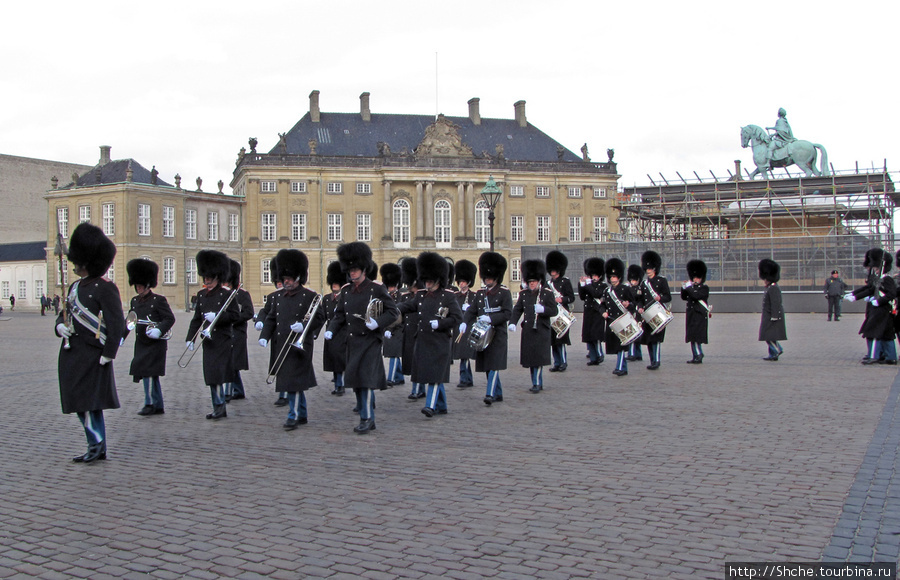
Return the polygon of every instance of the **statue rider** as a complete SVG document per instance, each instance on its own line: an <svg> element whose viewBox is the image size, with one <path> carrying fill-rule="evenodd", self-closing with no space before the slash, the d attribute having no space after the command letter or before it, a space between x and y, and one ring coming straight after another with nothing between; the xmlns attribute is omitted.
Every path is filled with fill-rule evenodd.
<svg viewBox="0 0 900 580"><path fill-rule="evenodd" d="M777 148L785 147L790 143L795 141L790 124L786 118L786 111L783 107L778 109L778 118L774 127L766 127L767 131L775 131L768 145L767 157L770 167L774 151Z"/></svg>

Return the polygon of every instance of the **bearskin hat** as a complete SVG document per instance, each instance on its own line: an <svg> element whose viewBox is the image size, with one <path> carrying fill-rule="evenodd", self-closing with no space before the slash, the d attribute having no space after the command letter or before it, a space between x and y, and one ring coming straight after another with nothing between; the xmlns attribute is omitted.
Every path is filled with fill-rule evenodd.
<svg viewBox="0 0 900 580"><path fill-rule="evenodd" d="M366 278L373 281L377 281L378 277L379 268L376 262L372 261L370 268L366 272Z"/></svg>
<svg viewBox="0 0 900 580"><path fill-rule="evenodd" d="M200 250L196 256L196 260L199 274L201 278L216 278L220 283L228 281L230 276L230 258L222 252L214 250Z"/></svg>
<svg viewBox="0 0 900 580"><path fill-rule="evenodd" d="M445 258L434 252L421 252L416 261L418 279L424 281L429 280L436 281L441 287L446 287L448 283L448 277L449 271L448 264Z"/></svg>
<svg viewBox="0 0 900 580"><path fill-rule="evenodd" d="M689 279L700 278L702 283L706 281L707 271L707 266L702 260L696 259L694 260L690 260L686 265L687 274Z"/></svg>
<svg viewBox="0 0 900 580"><path fill-rule="evenodd" d="M232 259L230 262L230 270L228 284L233 289L240 287L241 267L240 263Z"/></svg>
<svg viewBox="0 0 900 580"><path fill-rule="evenodd" d="M605 277L605 261L601 258L597 257L593 257L585 260L583 265L584 271L587 276L592 276L597 275L602 281Z"/></svg>
<svg viewBox="0 0 900 580"><path fill-rule="evenodd" d="M883 266L883 272L891 271L893 260L892 256L887 252L879 248L872 248L866 252L864 260L864 268L870 268L881 269Z"/></svg>
<svg viewBox="0 0 900 580"><path fill-rule="evenodd" d="M759 278L767 281L771 283L777 283L780 278L780 265L776 262L768 258L765 258L759 261L758 266Z"/></svg>
<svg viewBox="0 0 900 580"><path fill-rule="evenodd" d="M662 264L661 256L656 252L652 250L647 250L642 254L641 261L641 266L643 270L653 269L657 275L659 275Z"/></svg>
<svg viewBox="0 0 900 580"><path fill-rule="evenodd" d="M479 258L479 265L480 277L483 279L495 279L497 284L501 284L507 268L507 259L498 253L489 251L483 253Z"/></svg>
<svg viewBox="0 0 900 580"><path fill-rule="evenodd" d="M627 273L627 278L629 281L633 280L642 281L644 273L642 267L636 264L632 264L628 266Z"/></svg>
<svg viewBox="0 0 900 580"><path fill-rule="evenodd" d="M453 259L448 256L443 257L447 262L449 267L448 271L447 286L451 285L451 283L455 281L455 264Z"/></svg>
<svg viewBox="0 0 900 580"><path fill-rule="evenodd" d="M116 252L116 245L103 233L100 228L87 222L78 225L73 232L69 241L67 257L70 262L85 268L90 276L95 277L104 275L113 262Z"/></svg>
<svg viewBox="0 0 900 580"><path fill-rule="evenodd" d="M611 279L613 276L617 277L620 281L624 280L626 269L624 262L620 259L616 258L611 258L605 262L605 271L607 279Z"/></svg>
<svg viewBox="0 0 900 580"><path fill-rule="evenodd" d="M305 284L308 280L308 275L309 263L308 258L302 251L295 249L281 249L277 254L275 260L276 260L279 279L287 277L295 279L301 285Z"/></svg>
<svg viewBox="0 0 900 580"><path fill-rule="evenodd" d="M159 266L154 261L147 259L139 258L130 260L126 265L126 269L128 276L128 282L129 286L140 285L150 288L157 287Z"/></svg>
<svg viewBox="0 0 900 580"><path fill-rule="evenodd" d="M278 274L277 265L277 261L274 257L269 261L269 265L270 279L277 288L277 285L281 280Z"/></svg>
<svg viewBox="0 0 900 580"><path fill-rule="evenodd" d="M402 280L402 274L400 266L394 263L385 263L380 268L380 276L383 284L387 287L400 287Z"/></svg>
<svg viewBox="0 0 900 580"><path fill-rule="evenodd" d="M326 280L329 290L334 285L342 286L347 283L347 277L342 269L339 261L330 262L327 268Z"/></svg>
<svg viewBox="0 0 900 580"><path fill-rule="evenodd" d="M548 272L557 271L560 277L565 275L568 264L568 258L560 251L552 250L546 256L546 268Z"/></svg>
<svg viewBox="0 0 900 580"><path fill-rule="evenodd" d="M523 260L521 266L522 280L527 282L533 280L538 280L542 281L545 279L547 272L546 266L543 260L535 259L530 259L528 260Z"/></svg>
<svg viewBox="0 0 900 580"><path fill-rule="evenodd" d="M366 244L362 242L351 242L340 245L337 249L338 259L341 265L342 270L347 273L352 269L357 268L361 269L368 277L374 265L371 248ZM375 268L375 274L377 277L377 265Z"/></svg>
<svg viewBox="0 0 900 580"><path fill-rule="evenodd" d="M408 288L414 286L420 286L417 282L418 273L416 259L411 257L402 257L400 263L403 287L404 286Z"/></svg>
<svg viewBox="0 0 900 580"><path fill-rule="evenodd" d="M466 281L469 286L474 286L477 275L477 266L469 260L461 259L455 263L455 282Z"/></svg>

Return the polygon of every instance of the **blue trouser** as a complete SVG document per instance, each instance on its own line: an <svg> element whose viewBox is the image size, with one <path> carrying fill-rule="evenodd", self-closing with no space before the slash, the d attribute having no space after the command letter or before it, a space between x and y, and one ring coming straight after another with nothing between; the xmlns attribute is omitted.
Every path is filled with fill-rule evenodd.
<svg viewBox="0 0 900 580"><path fill-rule="evenodd" d="M588 354L591 362L597 362L604 356L601 341L597 340L598 341L592 341L587 343Z"/></svg>
<svg viewBox="0 0 900 580"><path fill-rule="evenodd" d="M636 340L629 345L629 350L628 355L632 358L639 360L643 360L640 343Z"/></svg>
<svg viewBox="0 0 900 580"><path fill-rule="evenodd" d="M411 382L411 395L418 395L425 392L425 385L422 383Z"/></svg>
<svg viewBox="0 0 900 580"><path fill-rule="evenodd" d="M502 398L502 387L498 370L486 371L487 381L486 397L487 396L495 398Z"/></svg>
<svg viewBox="0 0 900 580"><path fill-rule="evenodd" d="M333 373L335 388L339 387L344 388L344 372L335 372Z"/></svg>
<svg viewBox="0 0 900 580"><path fill-rule="evenodd" d="M307 418L307 403L304 391L300 391L298 392L285 392L289 403L288 419Z"/></svg>
<svg viewBox="0 0 900 580"><path fill-rule="evenodd" d="M389 357L389 367L387 375L387 381L398 383L403 381L402 366L402 360L398 357Z"/></svg>
<svg viewBox="0 0 900 580"><path fill-rule="evenodd" d="M879 341L880 345L880 350L878 358L880 359L882 358L889 361L897 361L897 353L895 343L893 339L889 340L883 340Z"/></svg>
<svg viewBox="0 0 900 580"><path fill-rule="evenodd" d="M244 385L241 378L240 371L235 371L235 376L234 380L231 384L230 393L228 394L234 395L238 395L245 396L245 392Z"/></svg>
<svg viewBox="0 0 900 580"><path fill-rule="evenodd" d="M447 402L444 383L429 383L427 386L426 406L436 411L443 411L447 410Z"/></svg>
<svg viewBox="0 0 900 580"><path fill-rule="evenodd" d="M702 344L698 342L690 342L691 346L693 358L697 359L705 355L702 348Z"/></svg>
<svg viewBox="0 0 900 580"><path fill-rule="evenodd" d="M106 436L104 416L102 410L94 410L87 412L78 412L77 415L84 428L88 444L93 445L98 444L104 441Z"/></svg>
<svg viewBox="0 0 900 580"><path fill-rule="evenodd" d="M779 341L766 341L769 356L776 357L782 353L783 351L778 342Z"/></svg>
<svg viewBox="0 0 900 580"><path fill-rule="evenodd" d="M223 385L209 385L210 390L212 402L214 408L225 404L225 391Z"/></svg>
<svg viewBox="0 0 900 580"><path fill-rule="evenodd" d="M660 359L661 343L651 343L647 345L649 357L652 364L660 365Z"/></svg>
<svg viewBox="0 0 900 580"><path fill-rule="evenodd" d="M143 384L145 396L145 406L151 406L157 409L163 409L164 407L160 381L158 376L153 377L143 377Z"/></svg>
<svg viewBox="0 0 900 580"><path fill-rule="evenodd" d="M473 384L473 375L471 363L470 359L459 359L459 382L462 384Z"/></svg>
<svg viewBox="0 0 900 580"><path fill-rule="evenodd" d="M620 350L617 355L616 370L621 371L627 371L627 362L626 358L627 350Z"/></svg>
<svg viewBox="0 0 900 580"><path fill-rule="evenodd" d="M354 388L354 392L356 396L357 404L359 411L360 419L363 420L374 419L374 401L375 397L373 389L361 388Z"/></svg>
<svg viewBox="0 0 900 580"><path fill-rule="evenodd" d="M542 375L543 377L543 367L542 366L538 367L530 367L531 378L533 386L543 386Z"/></svg>
<svg viewBox="0 0 900 580"><path fill-rule="evenodd" d="M553 361L554 366L559 367L567 367L567 353L565 344L559 344L551 347L551 350Z"/></svg>

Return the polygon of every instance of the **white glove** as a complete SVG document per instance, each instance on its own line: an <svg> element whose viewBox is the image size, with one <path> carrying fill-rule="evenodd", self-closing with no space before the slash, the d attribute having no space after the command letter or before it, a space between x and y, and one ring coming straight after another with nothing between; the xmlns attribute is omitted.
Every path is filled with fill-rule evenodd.
<svg viewBox="0 0 900 580"><path fill-rule="evenodd" d="M187 350L192 351L194 350L194 344L192 341L188 341L187 343L186 341L186 346Z"/></svg>
<svg viewBox="0 0 900 580"><path fill-rule="evenodd" d="M858 299L857 298L854 294L850 293L845 296L845 299L849 302L854 302Z"/></svg>
<svg viewBox="0 0 900 580"><path fill-rule="evenodd" d="M302 322L296 322L290 326L290 330L293 332L298 333L302 333L304 326Z"/></svg>
<svg viewBox="0 0 900 580"><path fill-rule="evenodd" d="M264 348L268 346L268 340L266 339L260 338L258 341L259 345Z"/></svg>
<svg viewBox="0 0 900 580"><path fill-rule="evenodd" d="M478 321L484 323L491 323L491 320L489 316L485 314L482 315L478 317Z"/></svg>
<svg viewBox="0 0 900 580"><path fill-rule="evenodd" d="M376 320L371 318L370 318L365 322L366 327L370 330L374 330L378 328L378 324Z"/></svg>
<svg viewBox="0 0 900 580"><path fill-rule="evenodd" d="M879 303L877 299L873 299L872 298L871 303L873 307L878 307L879 305Z"/></svg>
<svg viewBox="0 0 900 580"><path fill-rule="evenodd" d="M536 303L534 307L534 309L536 314L540 314L544 313L545 309L545 308L542 304L538 303Z"/></svg>
<svg viewBox="0 0 900 580"><path fill-rule="evenodd" d="M125 338L124 337L120 339L120 343L119 345L120 347L124 345Z"/></svg>
<svg viewBox="0 0 900 580"><path fill-rule="evenodd" d="M56 326L57 333L66 338L72 337L72 331L67 327L61 323Z"/></svg>
<svg viewBox="0 0 900 580"><path fill-rule="evenodd" d="M588 284L588 280L580 280L579 283L580 286L585 286Z"/></svg>
<svg viewBox="0 0 900 580"><path fill-rule="evenodd" d="M438 326L438 320L431 320L430 323L430 325L433 330L437 330Z"/></svg>
<svg viewBox="0 0 900 580"><path fill-rule="evenodd" d="M511 332L516 332L516 325L514 324L509 324L508 327L508 331Z"/></svg>
<svg viewBox="0 0 900 580"><path fill-rule="evenodd" d="M113 360L113 359L103 356L101 356L99 362L100 366L104 366Z"/></svg>
<svg viewBox="0 0 900 580"><path fill-rule="evenodd" d="M386 339L390 339L392 338L392 334L391 331L387 330L384 333L385 340Z"/></svg>
<svg viewBox="0 0 900 580"><path fill-rule="evenodd" d="M470 306L470 304L468 303L464 303L461 308L464 312L468 310Z"/></svg>
<svg viewBox="0 0 900 580"><path fill-rule="evenodd" d="M264 325L262 321L257 321L255 324L255 328L257 331L261 331L262 330Z"/></svg>
<svg viewBox="0 0 900 580"><path fill-rule="evenodd" d="M459 330L460 334L464 334L466 332L467 328L467 324L464 322L459 325Z"/></svg>
<svg viewBox="0 0 900 580"><path fill-rule="evenodd" d="M870 296L868 296L864 298L865 303L866 302L872 302L873 298Z"/></svg>
<svg viewBox="0 0 900 580"><path fill-rule="evenodd" d="M215 319L217 313L213 312L207 312L202 316L204 317L206 321L211 322Z"/></svg>
<svg viewBox="0 0 900 580"><path fill-rule="evenodd" d="M331 340L333 337L333 333L330 331L326 331L324 334L324 339L327 340Z"/></svg>
<svg viewBox="0 0 900 580"><path fill-rule="evenodd" d="M146 334L149 338L154 339L160 339L162 335L162 333L159 328L149 328L146 330Z"/></svg>
<svg viewBox="0 0 900 580"><path fill-rule="evenodd" d="M685 289L689 288L692 284L693 283L689 281L685 281L682 285L682 288Z"/></svg>

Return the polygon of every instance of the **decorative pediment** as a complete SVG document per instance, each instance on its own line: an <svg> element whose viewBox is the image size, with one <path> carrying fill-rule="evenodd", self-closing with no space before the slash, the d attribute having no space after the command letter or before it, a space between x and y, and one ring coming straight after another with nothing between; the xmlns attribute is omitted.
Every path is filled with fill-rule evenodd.
<svg viewBox="0 0 900 580"><path fill-rule="evenodd" d="M434 123L428 126L425 131L425 136L415 150L416 157L474 157L471 148L463 143L459 133L459 127L440 114Z"/></svg>

